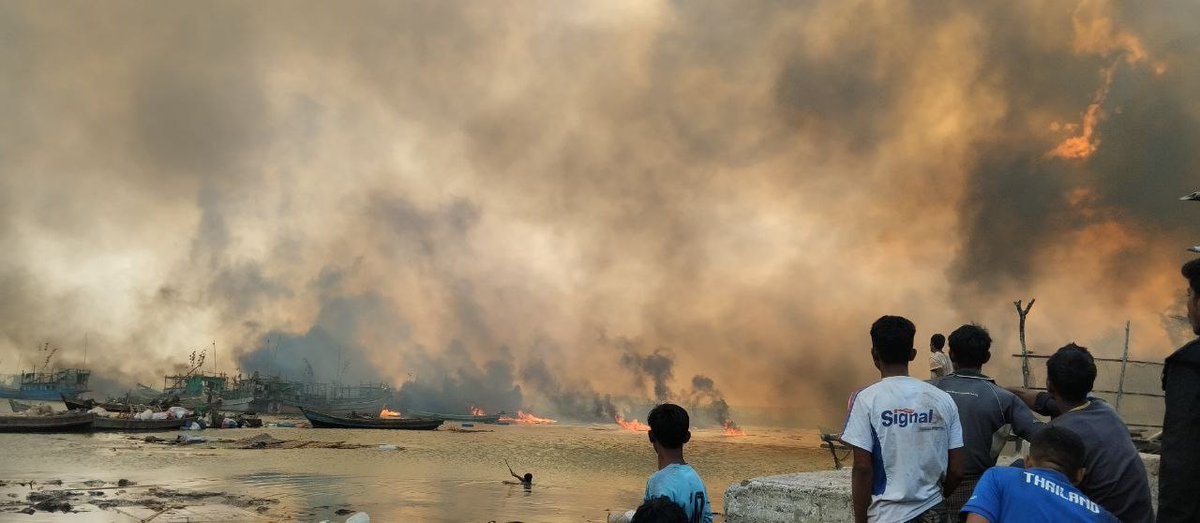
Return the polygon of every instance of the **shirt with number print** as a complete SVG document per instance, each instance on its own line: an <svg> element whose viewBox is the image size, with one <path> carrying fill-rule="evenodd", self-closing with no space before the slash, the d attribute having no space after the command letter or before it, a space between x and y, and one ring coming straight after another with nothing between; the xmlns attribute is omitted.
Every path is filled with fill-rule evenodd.
<svg viewBox="0 0 1200 523"><path fill-rule="evenodd" d="M644 501L664 496L683 508L687 516L689 523L712 523L713 519L710 502L704 485L697 473L690 465L671 464L652 475L647 482Z"/></svg>

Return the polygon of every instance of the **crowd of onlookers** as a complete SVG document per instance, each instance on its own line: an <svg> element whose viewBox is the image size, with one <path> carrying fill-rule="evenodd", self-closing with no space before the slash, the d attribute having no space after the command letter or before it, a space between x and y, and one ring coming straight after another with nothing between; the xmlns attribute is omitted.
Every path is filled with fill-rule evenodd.
<svg viewBox="0 0 1200 523"><path fill-rule="evenodd" d="M854 516L856 522L1123 522L1152 523L1156 521L1147 473L1126 425L1114 409L1092 393L1098 369L1088 349L1069 342L1047 359L1045 391L1001 387L982 371L990 359L992 339L984 326L965 324L946 337L939 334L931 337L931 380L925 381L909 376L909 364L916 359L914 323L900 316L882 316L870 327L871 355L882 379L852 395L841 439L854 454L851 485ZM1166 358L1162 380L1166 406L1161 441L1157 522L1200 522L1200 342L1197 338ZM656 451L659 470L648 480L643 505L634 513L633 522L712 522L712 514L706 490L697 473L683 460L683 447L690 439L688 412L676 404L656 406L648 415L649 439ZM1181 272L1187 281L1187 313L1193 332L1200 337L1200 262L1199 258L1184 265ZM1027 457L998 468L998 457L1011 432L1030 443ZM1038 421L1034 412L1050 418L1048 422Z"/></svg>

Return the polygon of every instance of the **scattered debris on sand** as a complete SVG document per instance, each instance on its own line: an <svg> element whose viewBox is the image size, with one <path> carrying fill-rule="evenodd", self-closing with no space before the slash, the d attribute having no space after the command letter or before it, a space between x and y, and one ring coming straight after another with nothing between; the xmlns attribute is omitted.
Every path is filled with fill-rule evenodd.
<svg viewBox="0 0 1200 523"><path fill-rule="evenodd" d="M241 519L266 513L277 500L236 495L223 492L178 490L159 486L136 487L133 481L123 479L110 483L95 479L74 483L65 488L46 488L50 486L63 486L62 480L45 481L36 485L32 482L13 484L34 489L23 497L11 492L0 501L0 513L73 513L103 511L113 511L143 519L166 514L165 520L202 516L224 518Z"/></svg>

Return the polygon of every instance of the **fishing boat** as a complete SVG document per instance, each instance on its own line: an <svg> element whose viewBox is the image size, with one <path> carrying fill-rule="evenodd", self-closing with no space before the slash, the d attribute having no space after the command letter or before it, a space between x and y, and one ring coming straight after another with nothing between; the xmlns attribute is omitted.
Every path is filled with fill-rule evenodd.
<svg viewBox="0 0 1200 523"><path fill-rule="evenodd" d="M20 415L0 416L0 432L16 432L20 433L33 432L65 432L86 431L91 429L95 417L92 413L80 412L70 412L44 416L28 416Z"/></svg>
<svg viewBox="0 0 1200 523"><path fill-rule="evenodd" d="M221 411L232 412L249 412L253 411L252 404L255 399L252 395L239 398L222 398L220 404L217 408Z"/></svg>
<svg viewBox="0 0 1200 523"><path fill-rule="evenodd" d="M450 414L437 413L410 408L405 411L416 418L437 418L449 421L486 424L498 424L503 413L492 415Z"/></svg>
<svg viewBox="0 0 1200 523"><path fill-rule="evenodd" d="M99 403L92 399L71 398L64 395L61 399L68 410L89 410L93 408L98 407L110 412L126 413L133 412L134 408L132 405L107 402Z"/></svg>
<svg viewBox="0 0 1200 523"><path fill-rule="evenodd" d="M445 421L439 418L384 418L362 417L349 417L337 416L301 408L302 412L311 423L314 428L382 429L403 430L435 430Z"/></svg>
<svg viewBox="0 0 1200 523"><path fill-rule="evenodd" d="M9 376L0 381L0 398L28 400L56 401L63 395L74 397L88 391L88 383L90 376L90 371L85 369L59 369L59 370L27 372Z"/></svg>
<svg viewBox="0 0 1200 523"><path fill-rule="evenodd" d="M180 429L189 419L142 420L129 418L122 418L98 416L93 421L92 428L97 431L117 431L122 432L145 431L170 431Z"/></svg>
<svg viewBox="0 0 1200 523"><path fill-rule="evenodd" d="M33 406L28 404L19 402L13 399L9 399L9 404L12 412L17 413L23 412L29 410Z"/></svg>

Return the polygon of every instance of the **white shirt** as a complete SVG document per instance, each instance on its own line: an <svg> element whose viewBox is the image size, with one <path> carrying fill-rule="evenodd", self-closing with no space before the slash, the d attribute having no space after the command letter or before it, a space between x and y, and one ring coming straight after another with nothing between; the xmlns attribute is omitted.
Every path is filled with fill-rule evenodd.
<svg viewBox="0 0 1200 523"><path fill-rule="evenodd" d="M948 451L963 447L962 430L956 405L947 393L923 381L910 377L901 376L886 378L860 391L852 398L849 415L841 437L842 442L872 453L874 474L868 517L870 521L890 522L907 521L942 502L941 483L948 465Z"/></svg>
<svg viewBox="0 0 1200 523"><path fill-rule="evenodd" d="M953 372L953 365L949 357L942 351L932 352L930 358L931 378L937 378L942 377Z"/></svg>

